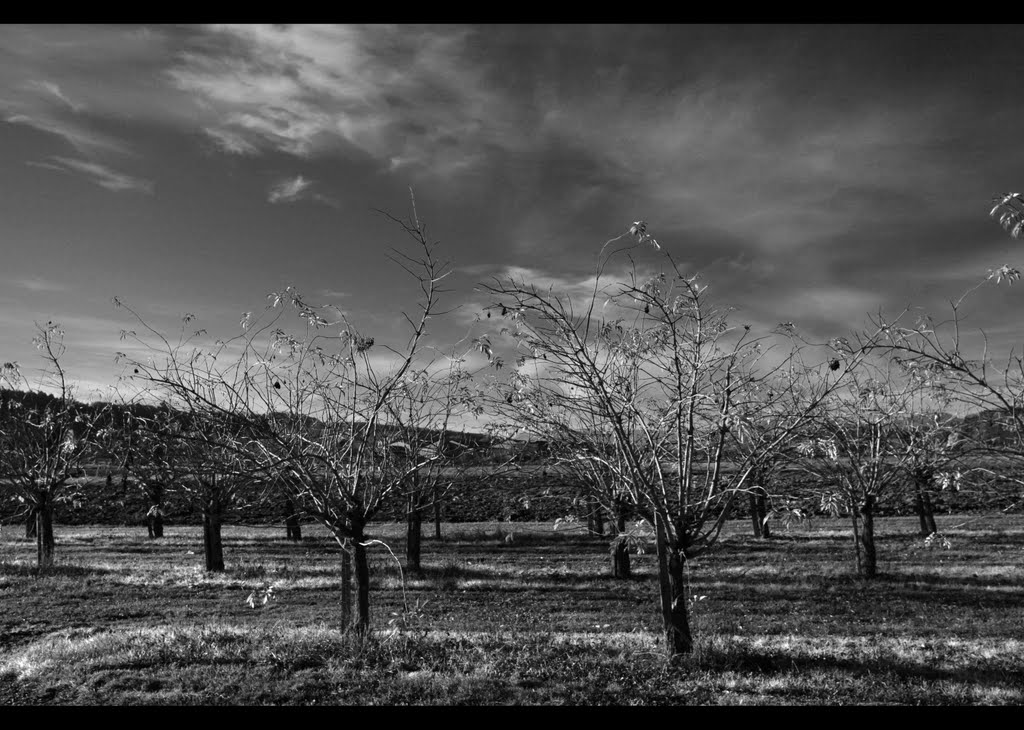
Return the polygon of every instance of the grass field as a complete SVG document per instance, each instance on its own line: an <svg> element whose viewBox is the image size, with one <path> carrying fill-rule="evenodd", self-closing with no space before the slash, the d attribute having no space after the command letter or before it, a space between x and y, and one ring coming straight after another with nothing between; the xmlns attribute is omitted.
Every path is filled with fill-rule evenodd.
<svg viewBox="0 0 1024 730"><path fill-rule="evenodd" d="M624 583L607 577L607 542L545 523L445 525L444 541L424 540L424 575L405 579L409 612L404 612L398 565L384 547L372 548L374 636L358 642L339 632L340 550L313 526L302 544L286 542L283 528L225 527L225 574L204 573L199 528L170 527L164 540L148 540L144 529L57 526L57 567L43 576L34 574L34 546L15 525L0 532L0 704L1024 704L1024 523L1019 516L939 516L939 529L952 546L926 545L916 534L916 518L885 518L878 521L881 578L869 582L854 578L847 521L823 519L795 526L767 542L748 537L746 522L730 524L715 553L693 562L691 576L697 652L671 667L660 654L654 555L633 556L637 577ZM402 525L382 525L374 533L402 555ZM245 603L252 591L270 585L275 595L262 609Z"/></svg>

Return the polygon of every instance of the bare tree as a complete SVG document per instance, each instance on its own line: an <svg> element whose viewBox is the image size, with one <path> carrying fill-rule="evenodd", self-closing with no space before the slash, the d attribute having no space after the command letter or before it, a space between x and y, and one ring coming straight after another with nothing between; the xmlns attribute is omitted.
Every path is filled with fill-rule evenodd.
<svg viewBox="0 0 1024 730"><path fill-rule="evenodd" d="M203 522L204 563L207 571L216 572L225 570L222 529L225 517L234 509L259 498L258 482L266 481L266 474L256 466L252 457L241 445L251 436L251 425L243 418L236 418L232 414L206 410L187 414L172 414L169 418L151 421L149 435L162 441L162 447L151 452L150 475L158 479L169 479L167 484L178 500L200 512Z"/></svg>
<svg viewBox="0 0 1024 730"><path fill-rule="evenodd" d="M418 574L421 570L422 518L427 509L434 508L436 516L440 504L459 477L471 446L451 438L454 425L464 425L478 407L480 401L474 385L473 373L466 367L470 352L459 352L454 349L408 372L388 402L388 421L394 426L393 439L389 447L400 466L400 470L408 475L400 490L406 513L406 570Z"/></svg>
<svg viewBox="0 0 1024 730"><path fill-rule="evenodd" d="M117 465L122 474L121 484L124 489L139 491L146 501L147 509L144 518L149 538L156 539L163 537L166 495L176 482L186 477L182 464L174 462L166 433L171 413L165 404L159 407L123 402L111 406L104 444L106 455L111 464ZM108 472L108 487L112 481Z"/></svg>
<svg viewBox="0 0 1024 730"><path fill-rule="evenodd" d="M922 532L935 529L934 520L930 515L929 494L923 486L930 479L947 487L951 482L950 470L944 468L949 460L959 460L966 453L985 457L986 466L978 466L976 457L965 470L994 475L998 479L1008 479L1019 486L1024 483L1015 476L1024 457L1024 355L1012 349L1000 357L994 351L984 330L967 330L964 309L986 284L1013 283L1021 279L1020 269L1005 264L989 270L985 276L950 303L950 314L944 321L925 315L920 316L909 326L905 321L906 312L890 321L879 315L875 323L887 336L878 345L886 349L920 380L926 380L940 396L943 404L978 422L987 421L990 427L970 429L965 420L956 431L945 413L935 419L917 439L921 457L913 478L920 484L918 503ZM1011 192L994 197L990 213L1014 240L1024 236L1024 195ZM953 482L961 474L959 469L952 474ZM1024 501L1023 497L1014 502L1010 508Z"/></svg>
<svg viewBox="0 0 1024 730"><path fill-rule="evenodd" d="M37 547L37 567L42 570L53 565L55 545L53 528L54 508L57 502L69 495L73 487L73 478L82 474L82 467L99 453L101 413L74 400L72 384L68 380L62 361L66 348L63 341L64 332L58 324L51 321L44 325L36 324L37 334L33 342L44 359L43 384L53 391L52 397L31 400L5 395L0 413L0 479L29 509L35 520ZM28 385L16 363L5 363L0 370L0 379L15 387Z"/></svg>
<svg viewBox="0 0 1024 730"><path fill-rule="evenodd" d="M795 349L779 353L773 347L794 344L784 331L775 336L753 334L750 327L731 327L725 311L712 307L697 276L686 276L667 253L661 261L668 272L641 278L634 264L622 278L606 274L612 258L642 244L657 245L640 221L628 232L603 247L591 292L583 297L542 289L529 282L514 279L498 280L484 287L511 324L511 333L521 351L520 367L507 386L513 401L534 389L542 394L534 400L581 414L580 429L593 419L606 428L615 453L614 460L600 453L587 454L613 472L635 511L653 523L658 553L662 613L666 645L671 656L690 652L694 643L689 623L687 579L689 561L713 547L738 495L747 487L760 455L775 450L793 436L845 372L826 370L800 412L787 412L788 426L767 432L746 431L746 438L755 439L738 459L730 451L744 414L743 403L768 378L798 363ZM631 234L630 246L604 254L610 244Z"/></svg>
<svg viewBox="0 0 1024 730"><path fill-rule="evenodd" d="M439 260L413 207L412 221L404 222L389 216L416 242L416 255L394 250L390 259L412 276L421 294L416 312L401 315L410 330L403 346L378 344L336 309L310 304L293 288L271 294L268 306L259 316L243 315L241 333L205 349L197 347L191 334L171 343L131 310L144 334L128 334L148 345L153 357L131 363L137 381L187 412L203 415L207 422L226 425L210 436L209 445L244 461L306 514L326 526L341 547L343 580L348 581L353 569L357 593L353 628L362 633L370 626L370 580L367 549L381 542L367 535L367 525L389 498L399 495L422 464L412 464L393 448L396 430L394 414L402 411L407 395L406 384L410 375L425 363L424 350L428 323L441 314L439 301L449 264ZM347 586L342 590L342 622L349 624L351 608ZM285 315L290 310L298 316L295 323Z"/></svg>
<svg viewBox="0 0 1024 730"><path fill-rule="evenodd" d="M540 377L540 369L534 361L532 369L514 371L507 382L498 384L497 397L491 399L491 410L508 424L503 430L517 432L546 445L549 452L546 472L571 480L582 488L573 503L584 512L587 530L596 535L604 535L596 526L603 523L603 512L609 514L615 532L609 542L611 575L619 580L632 577L630 548L641 548L645 540L627 527L627 522L632 512L630 492L621 477L625 467L610 428L598 410L585 405L577 391L568 392L552 387ZM565 524L576 524L579 514L570 514L556 521L556 529Z"/></svg>
<svg viewBox="0 0 1024 730"><path fill-rule="evenodd" d="M964 307L985 283L1013 282L1019 279L1020 273L1007 265L990 271L983 280L950 303L950 316L941 322L921 315L911 327L905 324L902 317L886 320L879 316L877 324L887 336L876 347L885 350L916 378L927 381L951 414L943 413L918 436L916 447L920 453L920 484L924 484L930 472L933 484L950 485L950 474L984 474L1019 485L1024 484L1016 476L1024 459L1024 356L1014 349L998 357L983 330L969 331L964 327ZM972 428L969 423L990 423L989 428Z"/></svg>
<svg viewBox="0 0 1024 730"><path fill-rule="evenodd" d="M962 420L949 410L951 405L947 390L937 383L932 374L911 362L907 363L893 357L905 369L907 377L920 386L907 405L907 416L898 426L895 436L908 455L905 463L907 486L912 493L915 510L919 518L921 537L927 537L938 532L934 515L934 497L936 493L951 486L959 488L963 476L972 470L969 458L978 446L965 436Z"/></svg>
<svg viewBox="0 0 1024 730"><path fill-rule="evenodd" d="M832 505L834 510L845 510L850 516L858 575L870 579L877 575L877 551L874 527L874 519L881 503L906 487L907 479L928 458L914 423L927 385L907 372L902 363L886 350L877 350L874 342L860 351L875 351L876 356L862 362L860 368L851 374L842 388L832 392L811 426L809 437L799 445L805 468L834 490L823 495L822 505Z"/></svg>

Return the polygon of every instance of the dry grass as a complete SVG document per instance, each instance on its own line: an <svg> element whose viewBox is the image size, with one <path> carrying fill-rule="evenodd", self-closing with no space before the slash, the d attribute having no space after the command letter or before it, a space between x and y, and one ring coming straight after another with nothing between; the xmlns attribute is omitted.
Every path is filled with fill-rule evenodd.
<svg viewBox="0 0 1024 730"><path fill-rule="evenodd" d="M654 556L633 556L637 578L623 582L607 578L607 544L578 532L554 532L549 524L517 524L510 543L506 524L446 525L444 541L425 540L423 575L406 578L408 598L419 609L402 617L400 572L390 553L378 547L372 554L374 636L358 642L338 628L339 548L315 528L298 546L281 539L283 529L227 527L224 574L205 574L197 528L170 528L164 540L148 541L144 532L109 528L58 528L58 566L42 576L32 569L33 544L4 530L0 546L0 702L82 704L537 704L1024 704L1024 527L1017 516L941 517L939 526L953 547L928 547L914 534L915 520L883 518L879 525L881 578L867 582L854 577L846 525L826 520L800 525L766 543L746 536L744 523L731 524L717 551L691 566L697 646L693 656L671 666L660 655ZM245 605L251 590L271 585L277 596L259 611ZM385 525L375 531L401 556L401 525Z"/></svg>

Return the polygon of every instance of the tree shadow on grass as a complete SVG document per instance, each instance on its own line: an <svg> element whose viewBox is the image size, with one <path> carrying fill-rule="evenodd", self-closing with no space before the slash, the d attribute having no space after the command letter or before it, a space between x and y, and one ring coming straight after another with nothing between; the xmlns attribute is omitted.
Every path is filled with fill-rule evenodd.
<svg viewBox="0 0 1024 730"><path fill-rule="evenodd" d="M449 583L453 588L455 582L469 580L500 580L509 576L495 568L485 569L478 568L462 563L448 561L441 564L433 564L423 565L421 572L414 577L437 583L442 586Z"/></svg>
<svg viewBox="0 0 1024 730"><path fill-rule="evenodd" d="M931 585L917 585L908 582L904 576L895 576L887 580L880 576L870 581L836 575L816 587L806 579L787 580L773 577L762 584L737 582L732 586L726 586L719 582L715 584L715 598L719 600L738 600L755 601L763 605L777 604L781 605L792 604L796 597L809 591L825 591L831 601L849 600L853 605L874 605L880 607L901 603L915 603L933 608L938 604L952 608L1018 611L1024 601L1024 587L1013 590L985 590L984 586L995 586L999 584L987 582L949 580ZM695 590L701 590L699 581L694 581ZM1013 584L1001 584L1008 587Z"/></svg>
<svg viewBox="0 0 1024 730"><path fill-rule="evenodd" d="M987 576L974 574L968 575L951 576L933 573L915 572L901 572L897 573L882 573L873 580L882 583L910 587L914 584L921 584L945 588L956 589L1008 587L1024 590L1019 579L1013 576Z"/></svg>
<svg viewBox="0 0 1024 730"><path fill-rule="evenodd" d="M1024 668L1017 670L1000 669L975 662L955 669L940 668L895 657L867 658L863 659L819 656L807 656L784 651L732 644L727 646L715 645L703 649L699 656L684 661L680 666L720 672L740 672L765 675L770 675L819 671L824 673L839 672L856 677L869 678L887 674L895 675L904 680L924 680L932 682L950 681L970 685L1019 690L1024 686Z"/></svg>
<svg viewBox="0 0 1024 730"><path fill-rule="evenodd" d="M82 578L109 575L118 571L107 568L92 566L81 566L62 564L58 564L42 569L33 564L28 563L0 561L0 576L25 577L49 577Z"/></svg>
<svg viewBox="0 0 1024 730"><path fill-rule="evenodd" d="M442 541L451 545L465 544L476 545L483 543L492 543L513 546L555 546L568 550L580 549L592 550L596 547L605 545L612 539L612 535L598 535L586 532L563 530L539 530L535 528L523 528L517 523L505 523L500 527L476 529L456 532L445 536Z"/></svg>

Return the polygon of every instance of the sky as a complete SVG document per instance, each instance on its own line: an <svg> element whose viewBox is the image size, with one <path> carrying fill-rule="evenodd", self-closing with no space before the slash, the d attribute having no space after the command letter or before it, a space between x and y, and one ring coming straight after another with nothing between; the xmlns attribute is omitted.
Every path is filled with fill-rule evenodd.
<svg viewBox="0 0 1024 730"><path fill-rule="evenodd" d="M41 361L31 342L36 322L58 321L65 330L65 365L84 400L107 398L118 373L113 353L126 349L118 334L134 322L110 302L116 295L163 332L174 331L185 312L219 338L236 334L241 313L263 309L267 294L294 285L309 301L335 305L377 342L400 342L403 312L415 307L416 285L386 257L391 248L413 253L405 233L380 211L407 219L413 191L418 216L453 267L444 303L456 311L431 323L430 342L442 346L489 325L473 322L487 300L474 285L510 273L569 292L591 278L601 246L641 219L686 272L701 273L714 301L734 308L733 321L764 330L791 321L810 338L844 336L867 325L869 315L913 307L944 316L949 302L1001 264L1024 268L1024 250L989 217L992 196L1024 189L1024 99L1016 79L1024 58L1017 28L995 26L166 26L22 26L0 25L0 361L16 361L31 381ZM1004 348L1021 345L1024 287L1002 284L972 294L967 323ZM637 252L643 266L659 266L655 254Z"/></svg>

